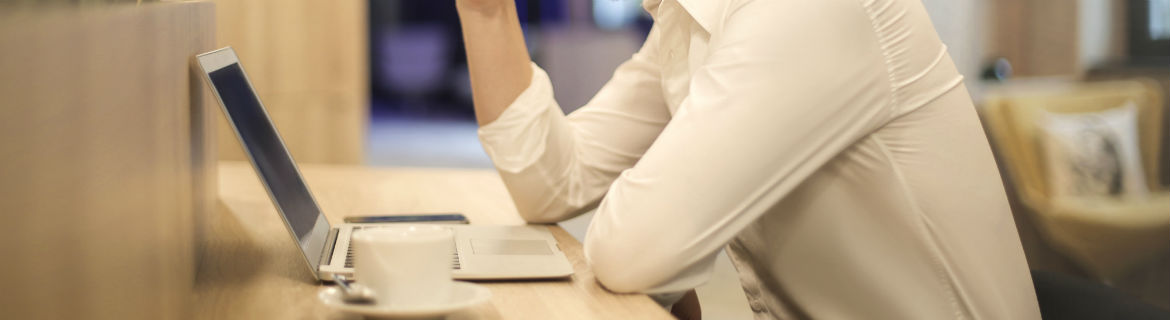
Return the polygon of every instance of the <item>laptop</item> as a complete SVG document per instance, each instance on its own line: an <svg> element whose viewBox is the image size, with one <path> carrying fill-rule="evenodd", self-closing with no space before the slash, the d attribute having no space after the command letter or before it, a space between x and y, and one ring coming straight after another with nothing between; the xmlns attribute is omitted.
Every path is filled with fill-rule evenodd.
<svg viewBox="0 0 1170 320"><path fill-rule="evenodd" d="M196 56L204 78L210 86L235 131L292 238L301 250L306 263L319 280L332 281L335 275L343 275L353 280L353 251L350 244L350 235L361 229L384 227L388 224L345 223L334 227L329 223L316 202L252 86L233 48L226 47ZM569 277L574 271L546 226L508 226L444 225L451 228L454 235L452 277L464 280L493 279L544 279Z"/></svg>

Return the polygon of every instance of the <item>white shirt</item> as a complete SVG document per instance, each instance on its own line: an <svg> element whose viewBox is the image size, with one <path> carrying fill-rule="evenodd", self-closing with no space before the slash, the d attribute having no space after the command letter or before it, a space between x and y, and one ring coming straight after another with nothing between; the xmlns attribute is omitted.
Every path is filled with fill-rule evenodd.
<svg viewBox="0 0 1170 320"><path fill-rule="evenodd" d="M1039 312L1026 262L991 152L963 82L918 0L719 1L711 0L648 0L644 5L656 21L642 49L616 70L613 77L587 105L565 117L554 100L548 77L535 65L531 84L498 119L480 128L480 137L523 217L532 222L557 222L598 207L585 241L586 256L598 280L611 291L659 294L689 290L707 281L716 253L725 246L738 270L751 307L759 318L883 319L1039 319Z"/></svg>

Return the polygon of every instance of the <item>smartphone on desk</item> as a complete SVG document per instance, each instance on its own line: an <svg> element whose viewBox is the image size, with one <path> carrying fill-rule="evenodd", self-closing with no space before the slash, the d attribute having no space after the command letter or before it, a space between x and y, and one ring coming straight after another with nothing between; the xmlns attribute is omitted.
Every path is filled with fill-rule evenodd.
<svg viewBox="0 0 1170 320"><path fill-rule="evenodd" d="M347 223L428 223L451 224L469 224L469 220L464 215L457 213L442 213L438 214L415 214L395 215L373 216L357 216L345 217L344 220Z"/></svg>

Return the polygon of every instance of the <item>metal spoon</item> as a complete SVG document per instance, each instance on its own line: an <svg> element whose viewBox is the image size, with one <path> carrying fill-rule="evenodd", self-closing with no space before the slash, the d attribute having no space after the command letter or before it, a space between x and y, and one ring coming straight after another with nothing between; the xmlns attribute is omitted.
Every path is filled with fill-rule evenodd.
<svg viewBox="0 0 1170 320"><path fill-rule="evenodd" d="M376 303L374 291L360 284L354 283L348 280L346 276L342 275L334 275L334 280L338 285L341 290L342 294L341 298L343 302L351 304L372 305Z"/></svg>

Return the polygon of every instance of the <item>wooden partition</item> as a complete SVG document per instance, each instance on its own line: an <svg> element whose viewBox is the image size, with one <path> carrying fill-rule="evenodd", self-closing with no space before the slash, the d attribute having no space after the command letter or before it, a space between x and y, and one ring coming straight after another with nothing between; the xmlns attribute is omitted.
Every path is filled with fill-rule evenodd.
<svg viewBox="0 0 1170 320"><path fill-rule="evenodd" d="M193 55L214 48L214 7L211 3L183 2L46 8L40 7L0 11L0 319L171 319L188 317L195 274L197 221L206 210L215 209L214 116L219 113L190 64Z"/></svg>
<svg viewBox="0 0 1170 320"><path fill-rule="evenodd" d="M368 120L367 21L366 0L216 0L218 46L234 47L271 117L297 162L359 164L363 162L366 131ZM228 160L246 160L238 141L225 120L220 120L220 158Z"/></svg>
<svg viewBox="0 0 1170 320"><path fill-rule="evenodd" d="M990 16L991 35L988 39L990 55L1007 58L1012 63L1015 76L1020 77L1043 77L1066 76L1080 77L1087 71L1101 64L1120 60L1125 57L1126 0L994 0L988 2L991 7Z"/></svg>

